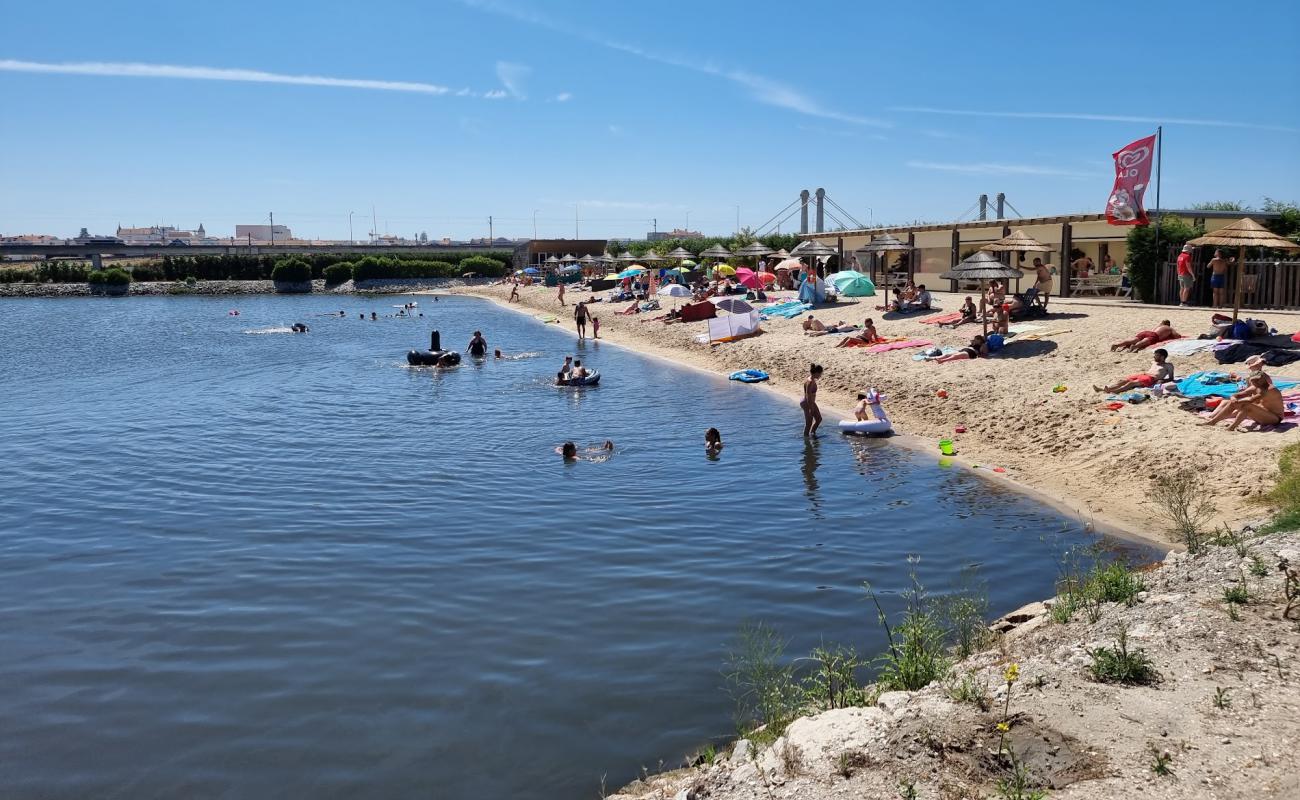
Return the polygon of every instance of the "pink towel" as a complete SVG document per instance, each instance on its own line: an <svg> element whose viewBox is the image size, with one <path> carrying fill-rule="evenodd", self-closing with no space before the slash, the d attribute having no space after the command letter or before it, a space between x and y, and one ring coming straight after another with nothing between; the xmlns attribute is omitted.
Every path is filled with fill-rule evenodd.
<svg viewBox="0 0 1300 800"><path fill-rule="evenodd" d="M963 316L960 311L955 313L938 315L919 320L922 324L937 324L955 322L961 320Z"/></svg>
<svg viewBox="0 0 1300 800"><path fill-rule="evenodd" d="M929 346L933 343L928 340L914 339L909 340L875 345L865 348L865 352L872 353L881 353L899 349Z"/></svg>

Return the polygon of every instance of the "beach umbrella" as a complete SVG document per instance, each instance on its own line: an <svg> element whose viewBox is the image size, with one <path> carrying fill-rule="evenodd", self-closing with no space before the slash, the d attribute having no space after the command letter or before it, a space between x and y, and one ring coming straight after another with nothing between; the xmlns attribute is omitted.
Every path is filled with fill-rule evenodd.
<svg viewBox="0 0 1300 800"><path fill-rule="evenodd" d="M626 269L616 275L617 279L637 278L645 272L643 268L634 267L632 268Z"/></svg>
<svg viewBox="0 0 1300 800"><path fill-rule="evenodd" d="M795 271L802 270L804 266L803 262L798 258L787 258L778 263L776 267L778 270L782 269Z"/></svg>
<svg viewBox="0 0 1300 800"><path fill-rule="evenodd" d="M667 260L665 257L658 254L653 251L646 251L648 252L641 256L636 260L653 263L654 262L661 262Z"/></svg>
<svg viewBox="0 0 1300 800"><path fill-rule="evenodd" d="M852 297L875 296L875 286L868 276L851 270L834 273L826 278L827 282L833 284L841 295Z"/></svg>
<svg viewBox="0 0 1300 800"><path fill-rule="evenodd" d="M529 267L523 270L524 274L533 275L539 274L539 270L533 267Z"/></svg>
<svg viewBox="0 0 1300 800"><path fill-rule="evenodd" d="M544 260L544 264L557 264L561 263L559 258L553 255Z"/></svg>
<svg viewBox="0 0 1300 800"><path fill-rule="evenodd" d="M714 272L729 276L736 274L736 269L730 265L722 264L714 267Z"/></svg>
<svg viewBox="0 0 1300 800"><path fill-rule="evenodd" d="M569 274L577 272L581 270L581 268L575 264L566 264L560 268L560 272Z"/></svg>
<svg viewBox="0 0 1300 800"><path fill-rule="evenodd" d="M626 250L618 256L615 260L620 261L627 262L631 262L637 260L637 257Z"/></svg>
<svg viewBox="0 0 1300 800"><path fill-rule="evenodd" d="M594 263L599 260L595 257L589 254L585 255L578 259L578 262L584 264L589 265Z"/></svg>
<svg viewBox="0 0 1300 800"><path fill-rule="evenodd" d="M565 254L561 260L564 263L573 263L578 260L571 254Z"/></svg>
<svg viewBox="0 0 1300 800"><path fill-rule="evenodd" d="M888 277L888 253L911 251L911 247L891 234L886 233L875 237L857 252L878 253L882 255L882 270Z"/></svg>
<svg viewBox="0 0 1300 800"><path fill-rule="evenodd" d="M939 278L962 281L984 281L998 279L1015 279L1023 277L1023 273L1017 268L1002 264L998 257L989 251L979 250L961 262L949 272L941 274Z"/></svg>
<svg viewBox="0 0 1300 800"><path fill-rule="evenodd" d="M732 257L731 251L719 244L715 244L699 254L700 258L724 259Z"/></svg>
<svg viewBox="0 0 1300 800"><path fill-rule="evenodd" d="M742 256L759 258L776 252L760 242L754 242L743 247L736 251L736 255Z"/></svg>
<svg viewBox="0 0 1300 800"><path fill-rule="evenodd" d="M666 254L666 257L670 259L680 260L691 259L695 258L695 254L688 251L681 247L678 247Z"/></svg>
<svg viewBox="0 0 1300 800"><path fill-rule="evenodd" d="M604 276L602 280L620 280L618 273L609 273Z"/></svg>
<svg viewBox="0 0 1300 800"><path fill-rule="evenodd" d="M676 297L691 297L692 293L689 289L679 284L668 284L660 289L657 294L661 296Z"/></svg>
<svg viewBox="0 0 1300 800"><path fill-rule="evenodd" d="M789 253L786 249L782 248L772 254L776 260L783 260L789 257Z"/></svg>
<svg viewBox="0 0 1300 800"><path fill-rule="evenodd" d="M729 297L721 300L716 303L716 307L721 310L736 314L745 314L754 310L754 307L744 300L739 298Z"/></svg>
<svg viewBox="0 0 1300 800"><path fill-rule="evenodd" d="M755 271L748 268L743 267L736 270L736 277L738 282L749 288L757 290L760 286L759 280Z"/></svg>
<svg viewBox="0 0 1300 800"><path fill-rule="evenodd" d="M838 254L838 250L815 240L806 240L794 248L791 254L797 254L801 256L828 256Z"/></svg>
<svg viewBox="0 0 1300 800"><path fill-rule="evenodd" d="M1054 248L1037 241L1020 230L1015 230L1008 236L978 248L983 251L996 252L1052 252Z"/></svg>
<svg viewBox="0 0 1300 800"><path fill-rule="evenodd" d="M1246 247L1256 247L1281 250L1300 250L1300 246L1290 240L1275 234L1252 219L1244 218L1239 221L1209 234L1191 240L1187 243L1196 246L1238 247L1233 320L1234 326L1238 319L1243 285L1245 253Z"/></svg>

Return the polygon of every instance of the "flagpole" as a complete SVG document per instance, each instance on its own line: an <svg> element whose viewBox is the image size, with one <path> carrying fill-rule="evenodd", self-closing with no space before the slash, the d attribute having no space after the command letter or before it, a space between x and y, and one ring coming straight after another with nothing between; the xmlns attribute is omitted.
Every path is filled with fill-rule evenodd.
<svg viewBox="0 0 1300 800"><path fill-rule="evenodd" d="M1160 194L1161 188L1162 137L1162 126L1158 126L1157 130L1156 145L1157 162L1156 167L1156 212L1155 235L1155 248L1158 261L1163 259L1159 253L1160 240L1161 206Z"/></svg>

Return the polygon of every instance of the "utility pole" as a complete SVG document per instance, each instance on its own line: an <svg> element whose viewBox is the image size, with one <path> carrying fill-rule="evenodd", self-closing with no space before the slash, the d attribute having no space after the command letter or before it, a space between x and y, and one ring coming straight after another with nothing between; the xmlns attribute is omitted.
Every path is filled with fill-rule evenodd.
<svg viewBox="0 0 1300 800"><path fill-rule="evenodd" d="M575 240L580 238L579 233L579 214L580 204L575 203Z"/></svg>
<svg viewBox="0 0 1300 800"><path fill-rule="evenodd" d="M653 230L654 233L657 234L657 218L652 218Z"/></svg>
<svg viewBox="0 0 1300 800"><path fill-rule="evenodd" d="M349 244L354 246L355 240L353 235L353 231L352 216L356 212L350 211L348 216L349 232Z"/></svg>
<svg viewBox="0 0 1300 800"><path fill-rule="evenodd" d="M538 210L533 210L533 239L536 240L537 238L537 216Z"/></svg>
<svg viewBox="0 0 1300 800"><path fill-rule="evenodd" d="M372 203L372 223L371 240L373 243L373 239L377 234L377 217L375 211L375 207Z"/></svg>
<svg viewBox="0 0 1300 800"><path fill-rule="evenodd" d="M273 247L274 243L274 237L275 233L274 228L274 221L273 212L270 212L269 216L270 224L270 243Z"/></svg>
<svg viewBox="0 0 1300 800"><path fill-rule="evenodd" d="M736 222L735 231L738 236L740 232L740 212L741 208L740 204L735 206L736 214Z"/></svg>
<svg viewBox="0 0 1300 800"><path fill-rule="evenodd" d="M489 224L489 234L488 243L489 247L494 243L494 237L493 218L490 214L488 218Z"/></svg>

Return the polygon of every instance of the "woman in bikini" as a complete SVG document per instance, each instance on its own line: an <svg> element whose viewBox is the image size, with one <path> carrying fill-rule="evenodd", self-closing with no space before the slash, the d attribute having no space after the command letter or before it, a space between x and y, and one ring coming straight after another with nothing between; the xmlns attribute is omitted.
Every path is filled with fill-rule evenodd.
<svg viewBox="0 0 1300 800"><path fill-rule="evenodd" d="M1235 430L1247 417L1260 425L1275 425L1281 422L1286 412L1282 394L1263 370L1265 363L1262 357L1254 356L1246 362L1251 371L1246 387L1221 404L1212 416L1202 424L1212 426L1234 413L1235 417L1228 430Z"/></svg>
<svg viewBox="0 0 1300 800"><path fill-rule="evenodd" d="M810 377L804 381L804 396L799 405L803 411L805 423L804 432L805 437L814 436L822 421L822 416L816 401L818 389L817 381L823 373L823 366L814 363L810 367Z"/></svg>
<svg viewBox="0 0 1300 800"><path fill-rule="evenodd" d="M987 344L984 336L976 335L970 341L969 345L956 352L934 359L934 363L946 363L961 360L972 360L982 357L987 357L988 353Z"/></svg>

